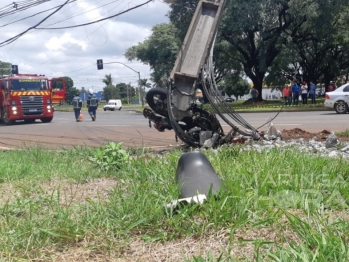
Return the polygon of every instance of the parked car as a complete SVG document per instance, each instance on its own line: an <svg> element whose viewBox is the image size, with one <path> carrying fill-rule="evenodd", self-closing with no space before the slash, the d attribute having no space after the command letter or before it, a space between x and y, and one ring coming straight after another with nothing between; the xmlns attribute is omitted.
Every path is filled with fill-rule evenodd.
<svg viewBox="0 0 349 262"><path fill-rule="evenodd" d="M236 100L234 98L228 97L223 100L226 102L233 102Z"/></svg>
<svg viewBox="0 0 349 262"><path fill-rule="evenodd" d="M122 106L122 104L121 100L117 99L119 100L109 100L108 102L103 108L104 111L109 110L113 111L117 110L121 110Z"/></svg>
<svg viewBox="0 0 349 262"><path fill-rule="evenodd" d="M348 83L339 87L335 90L331 92L326 92L325 95L325 99L324 106L330 108L334 109L338 114L344 114L348 112L349 96L349 83Z"/></svg>

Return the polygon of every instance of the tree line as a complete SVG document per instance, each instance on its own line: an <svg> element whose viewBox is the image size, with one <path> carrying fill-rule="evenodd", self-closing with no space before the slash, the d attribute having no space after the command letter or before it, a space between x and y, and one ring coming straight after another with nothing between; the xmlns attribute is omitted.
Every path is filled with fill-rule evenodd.
<svg viewBox="0 0 349 262"><path fill-rule="evenodd" d="M324 83L326 88L331 80L340 84L348 81L349 63L349 2L345 0L230 0L225 2L223 18L220 23L214 50L214 61L216 81L225 88L228 95L238 87L245 86L244 79L248 78L259 92L260 100L262 95L262 85L282 86L293 81L314 81L318 83ZM165 87L176 58L176 56L186 34L197 4L200 0L189 0L185 1L176 1L170 4L170 10L168 14L170 22L156 25L152 29L152 35L137 45L127 49L125 57L130 60L138 60L149 65L153 71L151 79L157 87Z"/></svg>

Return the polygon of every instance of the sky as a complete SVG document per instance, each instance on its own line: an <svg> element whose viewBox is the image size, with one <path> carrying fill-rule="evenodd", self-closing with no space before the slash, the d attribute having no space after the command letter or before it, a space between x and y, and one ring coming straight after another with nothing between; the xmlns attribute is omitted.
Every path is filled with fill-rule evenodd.
<svg viewBox="0 0 349 262"><path fill-rule="evenodd" d="M50 29L48 28L72 26L91 22L111 16L146 2L148 0L70 0L71 3L65 6L38 26L41 30L31 30L10 44L0 47L0 60L14 65L18 65L19 73L27 73L42 74L50 78L62 76L68 76L73 79L75 87L79 89L83 87L87 89L92 88L95 92L102 91L104 86L102 79L108 74L112 74L113 84L122 83L130 83L136 87L139 71L141 79L150 79L150 67L138 61L128 61L124 56L127 49L143 41L151 34L151 30L154 25L169 22L167 15L169 9L168 5L161 0L154 0L143 6L132 10L122 15L89 25L74 28L62 29ZM10 15L3 15L15 9L13 0L0 0L0 42L3 42L37 24L67 0L35 0L17 1L17 4L46 2L22 11L17 11ZM96 59L103 59L103 63L119 62L111 64L105 64L103 70L97 70ZM52 10L38 14L48 9Z"/></svg>

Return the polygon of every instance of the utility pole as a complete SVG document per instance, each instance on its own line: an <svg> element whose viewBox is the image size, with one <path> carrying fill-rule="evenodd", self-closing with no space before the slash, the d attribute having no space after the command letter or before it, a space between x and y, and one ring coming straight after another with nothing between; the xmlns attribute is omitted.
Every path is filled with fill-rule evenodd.
<svg viewBox="0 0 349 262"><path fill-rule="evenodd" d="M128 87L130 86L126 85L126 90L127 100L127 104L129 104L129 100Z"/></svg>

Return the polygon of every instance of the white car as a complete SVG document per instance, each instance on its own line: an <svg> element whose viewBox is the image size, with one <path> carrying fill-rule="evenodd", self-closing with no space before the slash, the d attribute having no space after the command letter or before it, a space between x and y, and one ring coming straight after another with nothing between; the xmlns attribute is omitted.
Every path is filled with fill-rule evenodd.
<svg viewBox="0 0 349 262"><path fill-rule="evenodd" d="M326 92L325 95L325 99L324 106L333 109L339 114L344 114L348 112L349 98L349 83L346 83L335 90L331 92Z"/></svg>
<svg viewBox="0 0 349 262"><path fill-rule="evenodd" d="M111 110L109 111L121 110L122 108L122 104L121 100L117 99L118 100L109 100L108 104L106 104L103 108L104 111Z"/></svg>

